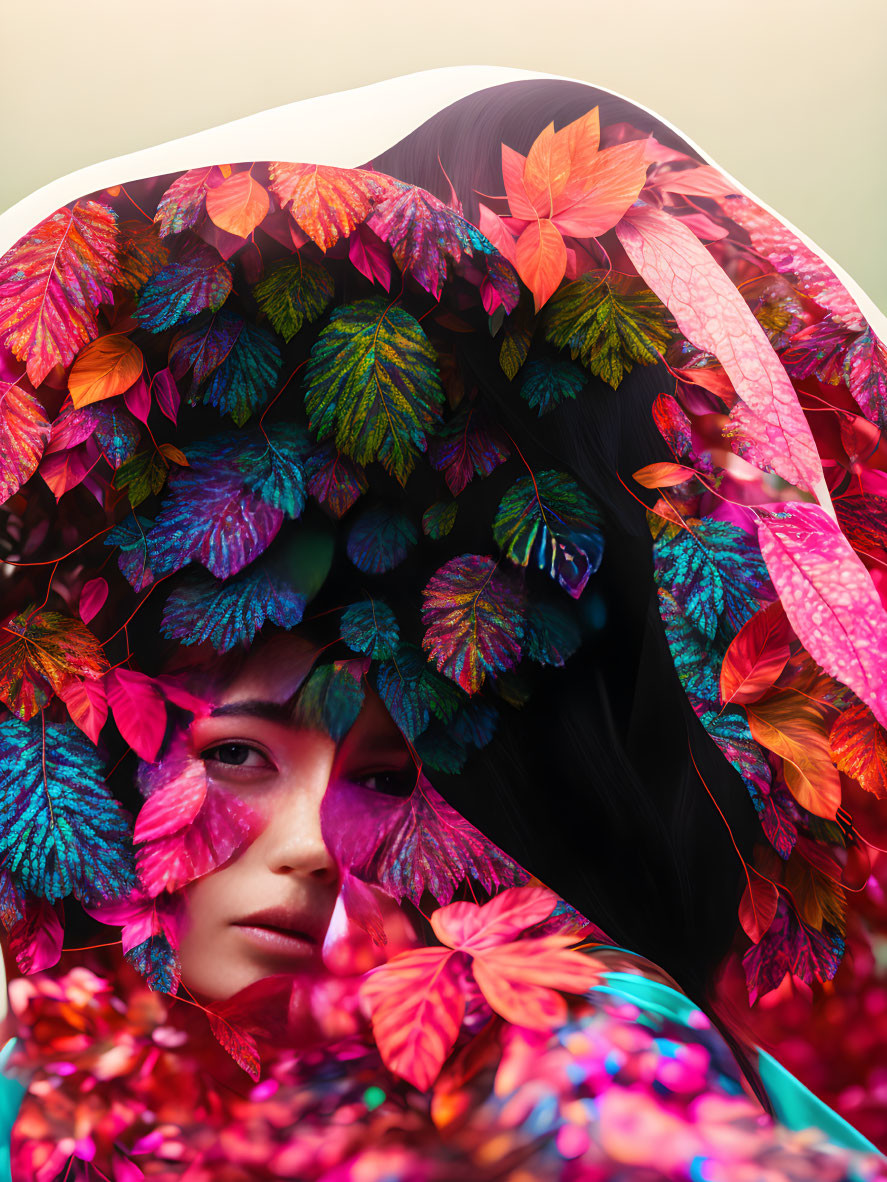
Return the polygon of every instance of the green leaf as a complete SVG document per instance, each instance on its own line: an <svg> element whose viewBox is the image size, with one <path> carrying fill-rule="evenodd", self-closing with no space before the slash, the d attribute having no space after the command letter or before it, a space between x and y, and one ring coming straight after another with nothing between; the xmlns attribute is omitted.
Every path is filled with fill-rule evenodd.
<svg viewBox="0 0 887 1182"><path fill-rule="evenodd" d="M563 360L551 360L539 358L528 364L520 390L522 398L542 416L568 400L575 399L588 381L582 370L569 361Z"/></svg>
<svg viewBox="0 0 887 1182"><path fill-rule="evenodd" d="M670 319L664 306L649 290L633 293L619 292L592 272L556 292L549 301L545 313L545 338L557 348L569 347L573 360L579 359L592 373L606 381L615 389L634 363L645 365L654 364L671 340Z"/></svg>
<svg viewBox="0 0 887 1182"><path fill-rule="evenodd" d="M322 731L337 743L341 741L358 717L364 701L364 686L360 676L355 676L353 662L336 661L319 666L313 671L299 693L296 706L296 719L304 726Z"/></svg>
<svg viewBox="0 0 887 1182"><path fill-rule="evenodd" d="M368 599L360 603L350 605L343 613L341 624L342 639L354 651L366 654L374 659L387 660L394 656L399 643L399 628L393 612L387 604L377 599Z"/></svg>
<svg viewBox="0 0 887 1182"><path fill-rule="evenodd" d="M114 487L119 490L126 489L130 503L134 509L149 496L158 494L166 482L170 467L170 460L179 464L186 459L173 445L163 444L159 450L138 452L118 468L114 477Z"/></svg>
<svg viewBox="0 0 887 1182"><path fill-rule="evenodd" d="M450 501L439 501L430 506L423 515L422 522L422 528L425 535L436 541L450 533L454 525L457 513L458 505L454 499Z"/></svg>
<svg viewBox="0 0 887 1182"><path fill-rule="evenodd" d="M296 254L293 259L285 261L274 269L254 287L253 292L261 311L265 313L275 330L288 343L304 324L313 322L322 314L332 300L334 293L334 283L331 275L321 266Z"/></svg>
<svg viewBox="0 0 887 1182"><path fill-rule="evenodd" d="M306 405L311 430L320 441L334 434L336 447L362 465L376 459L403 485L415 465L416 456L425 450L427 433L439 424L444 395L439 378L436 353L416 319L401 308L377 296L335 309L313 346L306 372Z"/></svg>

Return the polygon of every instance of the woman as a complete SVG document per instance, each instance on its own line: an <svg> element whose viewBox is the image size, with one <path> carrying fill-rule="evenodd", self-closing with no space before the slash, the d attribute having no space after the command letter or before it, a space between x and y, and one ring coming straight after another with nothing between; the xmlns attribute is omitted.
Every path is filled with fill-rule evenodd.
<svg viewBox="0 0 887 1182"><path fill-rule="evenodd" d="M5 361L10 590L4 649L4 925L21 970L52 969L61 948L60 901L72 895L92 916L123 927L119 994L95 973L12 983L19 1041L9 1068L30 1082L13 1134L14 1177L181 1175L216 1177L602 1177L632 1170L707 1177L750 1167L834 1177L876 1176L872 1146L728 1028L710 994L741 914L751 995L774 989L789 967L810 981L833 977L845 942L838 898L863 875L863 847L840 806L839 771L865 779L839 728L880 735L879 657L884 630L870 522L864 543L849 480L870 498L881 488L876 420L881 345L829 268L650 113L579 83L537 79L468 94L359 170L282 164L217 165L105 189L40 224L7 254L0 275ZM135 797L129 749L143 760ZM801 862L814 888L798 898ZM119 802L138 815L131 838Z"/></svg>

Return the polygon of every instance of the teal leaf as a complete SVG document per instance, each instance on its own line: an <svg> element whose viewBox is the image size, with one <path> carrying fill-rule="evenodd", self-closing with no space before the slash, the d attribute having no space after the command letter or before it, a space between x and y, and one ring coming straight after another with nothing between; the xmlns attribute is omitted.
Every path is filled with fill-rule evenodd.
<svg viewBox="0 0 887 1182"><path fill-rule="evenodd" d="M328 509L337 519L342 517L369 487L365 471L348 457L329 445L322 445L312 453L308 462L309 482L308 486L311 495L319 504Z"/></svg>
<svg viewBox="0 0 887 1182"><path fill-rule="evenodd" d="M335 290L333 278L325 268L297 254L293 258L276 264L252 290L260 309L268 318L277 333L288 343L304 324L313 322L323 313L333 299Z"/></svg>
<svg viewBox="0 0 887 1182"><path fill-rule="evenodd" d="M140 291L137 307L133 315L147 331L157 333L190 319L205 309L218 310L232 290L233 283L231 269L215 250L202 242L188 244L181 252L177 260L168 264L147 281Z"/></svg>
<svg viewBox="0 0 887 1182"><path fill-rule="evenodd" d="M568 475L552 470L543 470L519 479L501 500L493 525L494 538L509 559L521 566L534 565L551 576L575 598L581 594L591 574L598 569L603 553L603 537L597 524L598 514L585 492Z"/></svg>
<svg viewBox="0 0 887 1182"><path fill-rule="evenodd" d="M439 676L430 668L421 651L412 645L402 644L393 659L379 666L376 680L377 690L392 717L407 738L413 741L425 730L432 714L443 722L449 722L464 701L464 697L455 685Z"/></svg>
<svg viewBox="0 0 887 1182"><path fill-rule="evenodd" d="M418 540L418 529L401 511L382 506L376 506L367 510L359 517L349 532L346 547L348 556L357 568L366 573L379 574L392 570L401 563Z"/></svg>
<svg viewBox="0 0 887 1182"><path fill-rule="evenodd" d="M492 739L498 722L498 712L495 706L488 702L475 698L464 703L449 723L449 733L456 742L466 745L470 744L479 748L486 746Z"/></svg>
<svg viewBox="0 0 887 1182"><path fill-rule="evenodd" d="M235 461L238 471L243 474L244 486L259 497L264 503L282 511L286 517L294 519L300 516L304 508L306 497L306 473L312 445L306 431L298 423L280 422L271 425L258 435L253 435L247 447L241 439L241 447Z"/></svg>
<svg viewBox="0 0 887 1182"><path fill-rule="evenodd" d="M154 579L148 553L147 534L153 524L150 520L132 513L106 535L104 545L119 547L118 562L119 569L135 591L141 591L150 585Z"/></svg>
<svg viewBox="0 0 887 1182"><path fill-rule="evenodd" d="M94 435L110 465L115 469L119 469L122 464L133 456L140 440L140 431L138 423L122 404L122 399L113 398L89 405L84 410L86 417L94 423Z"/></svg>
<svg viewBox="0 0 887 1182"><path fill-rule="evenodd" d="M166 935L162 933L156 933L126 953L125 958L145 979L150 989L159 992L174 993L181 979L181 966L176 949L172 947Z"/></svg>
<svg viewBox="0 0 887 1182"><path fill-rule="evenodd" d="M185 646L210 641L217 652L224 653L242 643L248 644L267 621L288 630L300 624L306 601L286 580L259 565L250 567L224 582L199 573L191 574L168 598L164 607L161 631L167 638L181 640Z"/></svg>
<svg viewBox="0 0 887 1182"><path fill-rule="evenodd" d="M468 756L467 747L452 737L447 728L434 719L426 730L415 740L414 748L421 762L436 771L446 774L458 774L463 770Z"/></svg>
<svg viewBox="0 0 887 1182"><path fill-rule="evenodd" d="M450 533L454 525L457 513L458 505L455 500L449 501L439 501L429 507L422 516L422 529L425 534L434 540L438 540Z"/></svg>
<svg viewBox="0 0 887 1182"><path fill-rule="evenodd" d="M426 435L438 424L444 396L438 372L436 354L417 320L403 309L375 296L336 309L314 343L305 373L307 408L310 428L320 441L333 435L336 447L362 465L377 459L403 485L413 468L417 454L426 450Z"/></svg>
<svg viewBox="0 0 887 1182"><path fill-rule="evenodd" d="M104 785L105 771L95 746L73 725L11 720L0 723L0 861L18 885L51 903L71 894L83 903L127 894L135 885L130 817Z"/></svg>
<svg viewBox="0 0 887 1182"><path fill-rule="evenodd" d="M558 360L536 359L527 364L520 390L521 395L531 408L535 408L540 416L544 415L568 400L575 399L587 383L587 378L581 369L570 361Z"/></svg>
<svg viewBox="0 0 887 1182"><path fill-rule="evenodd" d="M360 603L350 605L343 613L341 624L342 638L352 651L365 654L374 659L385 660L392 658L397 651L399 640L399 630L396 618L390 607L380 599L368 599Z"/></svg>
<svg viewBox="0 0 887 1182"><path fill-rule="evenodd" d="M529 658L544 665L561 666L578 648L581 640L579 628L571 614L559 604L544 603L530 604L527 617L526 647Z"/></svg>
<svg viewBox="0 0 887 1182"><path fill-rule="evenodd" d="M328 735L335 742L340 742L356 720L362 708L365 692L361 677L355 675L355 663L338 661L322 665L314 669L300 691L296 706L296 719L304 726L319 730Z"/></svg>

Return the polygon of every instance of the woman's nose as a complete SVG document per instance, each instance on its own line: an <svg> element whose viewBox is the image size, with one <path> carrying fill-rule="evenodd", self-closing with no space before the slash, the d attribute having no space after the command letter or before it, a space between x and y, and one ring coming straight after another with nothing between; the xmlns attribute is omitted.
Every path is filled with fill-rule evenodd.
<svg viewBox="0 0 887 1182"><path fill-rule="evenodd" d="M332 755L322 750L319 758L304 759L295 767L275 794L268 822L259 840L267 866L273 873L294 874L309 877L324 884L338 880L338 869L335 859L326 847L321 830L320 807L332 770Z"/></svg>

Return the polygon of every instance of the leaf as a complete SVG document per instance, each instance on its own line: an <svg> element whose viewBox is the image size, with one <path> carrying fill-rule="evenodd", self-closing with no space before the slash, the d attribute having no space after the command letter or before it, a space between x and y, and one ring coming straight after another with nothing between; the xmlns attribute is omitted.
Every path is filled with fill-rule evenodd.
<svg viewBox="0 0 887 1182"><path fill-rule="evenodd" d="M829 742L831 756L839 769L859 783L862 788L878 797L887 797L887 733L875 719L871 711L861 703L855 703L841 712L831 727Z"/></svg>
<svg viewBox="0 0 887 1182"><path fill-rule="evenodd" d="M84 623L88 623L101 609L107 600L108 592L108 583L103 577L97 577L87 581L83 587L79 598L78 613Z"/></svg>
<svg viewBox="0 0 887 1182"><path fill-rule="evenodd" d="M272 162L269 166L270 187L283 209L289 206L291 215L301 230L325 252L342 237L347 238L358 225L366 220L374 202L388 193L388 179L366 170L319 165Z"/></svg>
<svg viewBox="0 0 887 1182"><path fill-rule="evenodd" d="M253 1037L245 1031L235 1026L226 1019L208 1009L206 1013L212 1033L220 1044L251 1079L257 1082L261 1074L261 1063L257 1045Z"/></svg>
<svg viewBox="0 0 887 1182"><path fill-rule="evenodd" d="M868 419L883 429L887 429L887 350L881 340L874 335L870 326L866 325L864 331L855 339L847 350L843 364L843 375L852 396Z"/></svg>
<svg viewBox="0 0 887 1182"><path fill-rule="evenodd" d="M313 322L324 312L333 299L335 290L333 278L327 270L297 253L293 259L280 261L254 288L253 293L260 309L268 318L277 333L288 343L304 324Z"/></svg>
<svg viewBox="0 0 887 1182"><path fill-rule="evenodd" d="M688 227L666 213L646 206L628 212L615 230L629 258L652 291L668 308L684 336L696 347L717 356L739 397L758 418L765 435L758 442L769 464L787 481L809 492L824 478L814 439L789 378L762 329L737 288Z"/></svg>
<svg viewBox="0 0 887 1182"><path fill-rule="evenodd" d="M530 659L545 665L563 666L565 662L579 647L581 640L579 629L573 617L559 605L544 602L530 604L527 615L526 652Z"/></svg>
<svg viewBox="0 0 887 1182"><path fill-rule="evenodd" d="M388 660L395 655L399 642L399 630L396 618L390 607L381 600L371 598L359 603L350 605L343 613L341 623L342 638L352 651L366 654L373 659Z"/></svg>
<svg viewBox="0 0 887 1182"><path fill-rule="evenodd" d="M33 717L48 698L48 690L57 693L74 676L97 679L108 667L101 644L80 620L57 613L29 608L9 620L3 628L4 639L0 647L0 699L16 714L25 721Z"/></svg>
<svg viewBox="0 0 887 1182"><path fill-rule="evenodd" d="M189 170L176 178L160 199L154 221L158 224L161 238L196 226L204 210L206 196L209 189L221 183L225 175L219 165L210 165Z"/></svg>
<svg viewBox="0 0 887 1182"><path fill-rule="evenodd" d="M28 723L15 719L0 723L0 850L5 870L26 889L52 903L71 893L80 901L122 895L134 885L130 851L131 833L128 815L104 785L104 770L94 745L72 725Z"/></svg>
<svg viewBox="0 0 887 1182"><path fill-rule="evenodd" d="M22 920L9 928L8 935L8 946L20 971L28 975L54 967L60 959L64 938L64 930L55 906L42 899L35 899L31 896L26 896L27 902Z"/></svg>
<svg viewBox="0 0 887 1182"><path fill-rule="evenodd" d="M140 219L127 219L118 224L119 241L118 258L121 272L116 284L135 295L149 278L163 267L169 260L169 245L162 241L157 225L153 223L146 224Z"/></svg>
<svg viewBox="0 0 887 1182"><path fill-rule="evenodd" d="M603 537L596 523L598 515L584 491L569 476L548 468L518 480L500 502L493 525L494 539L509 559L521 566L532 564L545 571L575 598L580 595L590 576L599 566L603 552Z"/></svg>
<svg viewBox="0 0 887 1182"><path fill-rule="evenodd" d="M539 218L528 223L518 238L515 247L515 264L520 277L533 294L535 313L539 311L557 289L566 272L567 258L566 248L560 231L552 221L546 218Z"/></svg>
<svg viewBox="0 0 887 1182"><path fill-rule="evenodd" d="M422 519L422 529L424 534L434 540L438 540L450 533L455 523L459 504L454 500L449 501L439 501L430 506L424 513Z"/></svg>
<svg viewBox="0 0 887 1182"><path fill-rule="evenodd" d="M763 557L794 632L819 666L854 692L871 708L881 725L887 724L887 615L868 572L832 518L816 505L798 502L782 505L779 514L759 521L758 535Z"/></svg>
<svg viewBox="0 0 887 1182"><path fill-rule="evenodd" d="M833 978L844 951L844 939L834 929L812 930L797 920L785 899L780 897L775 918L763 938L745 953L743 960L751 1003L778 987L786 973L791 973L807 984Z"/></svg>
<svg viewBox="0 0 887 1182"><path fill-rule="evenodd" d="M669 523L659 534L654 543L654 576L658 586L671 592L693 625L710 639L714 639L722 617L732 632L736 632L758 609L761 599L773 596L768 572L752 535L729 523L707 518L691 519L684 530Z"/></svg>
<svg viewBox="0 0 887 1182"><path fill-rule="evenodd" d="M465 1000L456 971L456 959L450 951L438 948L424 948L399 954L367 975L360 985L360 999L370 1013L374 1038L387 1068L423 1091L429 1090L454 1045L464 1016Z"/></svg>
<svg viewBox="0 0 887 1182"><path fill-rule="evenodd" d="M152 387L156 384L155 398L158 409L174 424L176 423L180 404L181 396L169 368L165 368L154 375L152 382Z"/></svg>
<svg viewBox="0 0 887 1182"><path fill-rule="evenodd" d="M226 232L245 239L260 225L270 208L268 191L252 177L250 169L231 174L219 184L208 190L206 194L206 212L211 221L218 227Z"/></svg>
<svg viewBox="0 0 887 1182"><path fill-rule="evenodd" d="M141 591L151 584L154 579L148 555L147 540L147 532L151 527L152 523L144 517L139 517L132 513L113 529L105 538L105 546L119 546L118 563L119 569L135 591Z"/></svg>
<svg viewBox="0 0 887 1182"><path fill-rule="evenodd" d="M784 669L790 654L791 630L780 601L775 601L748 619L729 645L721 666L720 679L721 700L725 703L746 703L755 701L771 688Z"/></svg>
<svg viewBox="0 0 887 1182"><path fill-rule="evenodd" d="M361 677L354 674L349 661L336 661L324 664L314 669L300 690L296 710L296 720L305 726L317 729L326 734L337 743L341 741L357 719L363 705L365 693Z"/></svg>
<svg viewBox="0 0 887 1182"><path fill-rule="evenodd" d="M233 285L231 269L213 248L202 242L192 244L181 252L177 260L168 264L148 281L142 289L134 316L148 332L158 333L175 326L195 316L206 308L217 312L230 293Z"/></svg>
<svg viewBox="0 0 887 1182"><path fill-rule="evenodd" d="M553 194L551 218L563 234L581 238L598 237L615 226L634 203L643 187L646 176L645 141L637 140L615 145L587 156L581 148L574 147L569 180L560 194ZM562 135L566 128L557 134Z"/></svg>
<svg viewBox="0 0 887 1182"><path fill-rule="evenodd" d="M739 907L739 917L742 928L754 945L760 941L775 919L779 900L779 891L773 882L752 871L749 876Z"/></svg>
<svg viewBox="0 0 887 1182"><path fill-rule="evenodd" d="M309 460L309 491L318 503L328 508L336 518L341 518L369 487L365 471L344 455L328 445L322 445Z"/></svg>
<svg viewBox="0 0 887 1182"><path fill-rule="evenodd" d="M36 471L50 435L50 424L45 411L38 399L15 381L9 382L0 379L0 504L9 499Z"/></svg>
<svg viewBox="0 0 887 1182"><path fill-rule="evenodd" d="M305 474L311 449L310 440L303 428L295 423L283 422L274 424L246 438L233 435L237 470L242 476L246 489L260 497L264 503L280 510L289 518L298 518L303 511L306 497ZM213 457L208 453L207 462Z"/></svg>
<svg viewBox="0 0 887 1182"><path fill-rule="evenodd" d="M113 302L112 284L118 280L116 214L108 205L88 199L79 199L72 208L61 207L39 223L0 259L0 340L18 360L26 362L27 375L33 386L38 386L56 365L67 367L81 348L97 335L96 313L100 304Z"/></svg>
<svg viewBox="0 0 887 1182"><path fill-rule="evenodd" d="M673 395L663 393L658 395L653 405L653 418L663 438L676 458L684 458L692 455L693 451L692 426L690 421L679 402Z"/></svg>
<svg viewBox="0 0 887 1182"><path fill-rule="evenodd" d="M80 408L120 394L129 389L142 375L144 368L144 360L141 350L125 335L114 333L98 337L79 352L68 375L68 387L74 408Z"/></svg>
<svg viewBox="0 0 887 1182"><path fill-rule="evenodd" d="M452 496L459 496L475 474L486 477L509 456L509 451L483 413L473 405L465 405L438 433L431 441L429 447L429 458L433 467L443 473Z"/></svg>
<svg viewBox="0 0 887 1182"><path fill-rule="evenodd" d="M543 886L518 886L501 891L485 904L458 902L440 908L431 916L431 926L438 939L450 948L476 952L494 948L510 942L524 931L545 921L551 914L558 900L554 892Z"/></svg>
<svg viewBox="0 0 887 1182"><path fill-rule="evenodd" d="M125 953L125 958L143 977L151 990L172 994L176 992L181 976L181 965L176 949L172 946L164 933L158 932Z"/></svg>
<svg viewBox="0 0 887 1182"><path fill-rule="evenodd" d="M817 816L834 819L841 802L841 789L839 775L831 761L825 712L817 703L800 698L795 693L783 692L745 706L752 734L757 742L783 758L786 783L800 805Z"/></svg>
<svg viewBox="0 0 887 1182"><path fill-rule="evenodd" d="M376 459L403 485L413 469L417 453L425 451L427 434L439 423L444 396L436 366L436 353L415 318L399 307L375 296L336 308L313 345L306 371L306 406L311 430L320 441L334 434L336 447L362 465Z"/></svg>
<svg viewBox="0 0 887 1182"><path fill-rule="evenodd" d="M168 454L171 445L162 444L159 449L139 452L119 465L114 477L114 487L120 490L126 490L131 506L135 508L151 495L158 495L166 482L170 469L171 458Z"/></svg>
<svg viewBox="0 0 887 1182"><path fill-rule="evenodd" d="M196 572L169 596L164 607L161 630L167 638L180 640L185 645L198 644L208 640L219 654L227 652L239 645L249 644L267 621L289 630L301 622L306 601L285 578L261 567L249 567L244 571L223 582Z"/></svg>
<svg viewBox="0 0 887 1182"><path fill-rule="evenodd" d="M206 382L192 393L192 402L198 397L224 414L229 414L237 426L242 426L253 414L267 403L278 382L282 363L281 349L274 336L264 327L252 323L226 308L222 308L205 331L189 333L178 340L170 356L170 362L195 364L194 383Z"/></svg>
<svg viewBox="0 0 887 1182"><path fill-rule="evenodd" d="M506 319L499 354L500 365L509 380L513 380L526 360L536 325L536 320L528 305L522 300L513 314Z"/></svg>
<svg viewBox="0 0 887 1182"><path fill-rule="evenodd" d="M375 506L362 513L349 531L346 549L349 558L358 569L366 573L379 574L392 570L403 562L409 551L418 542L418 529L403 512L384 506Z"/></svg>
<svg viewBox="0 0 887 1182"><path fill-rule="evenodd" d="M580 370L570 362L564 361L537 359L527 365L521 388L521 395L530 407L536 409L541 417L565 402L576 398L586 385L586 379Z"/></svg>
<svg viewBox="0 0 887 1182"><path fill-rule="evenodd" d="M71 719L96 745L99 740L99 735L107 719L108 711L107 694L102 680L74 677L60 688L58 695L67 707Z"/></svg>
<svg viewBox="0 0 887 1182"><path fill-rule="evenodd" d="M155 680L141 672L116 667L105 676L108 703L113 713L115 723L123 739L141 759L151 762L155 760L162 744L167 726L167 706L165 698Z"/></svg>
<svg viewBox="0 0 887 1182"><path fill-rule="evenodd" d="M140 439L140 432L137 423L122 404L107 402L86 407L85 414L94 422L94 436L109 464L116 469L132 457Z"/></svg>
<svg viewBox="0 0 887 1182"><path fill-rule="evenodd" d="M544 320L546 339L558 349L569 348L573 360L578 359L595 375L607 381L615 390L634 364L649 365L656 364L672 338L669 318L663 305L650 291L631 292L601 280L600 273L592 272L584 275L555 294L547 307Z"/></svg>
<svg viewBox="0 0 887 1182"><path fill-rule="evenodd" d="M632 474L632 478L643 487L650 488L660 488L677 486L695 478L697 474L693 469L680 465L667 462L656 462L648 465Z"/></svg>
<svg viewBox="0 0 887 1182"><path fill-rule="evenodd" d="M392 659L379 667L376 676L376 688L391 717L404 735L411 742L415 741L428 725L430 713L424 669L425 660L410 649L397 652Z"/></svg>
<svg viewBox="0 0 887 1182"><path fill-rule="evenodd" d="M487 674L512 668L520 659L524 627L525 602L522 589L503 575L497 574L497 564L489 556L463 555L451 560L438 570L422 592L424 600L422 618L426 631L422 643L436 668L457 683L467 693L478 692Z"/></svg>

